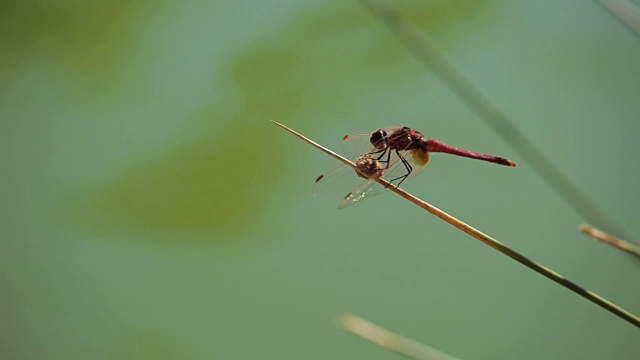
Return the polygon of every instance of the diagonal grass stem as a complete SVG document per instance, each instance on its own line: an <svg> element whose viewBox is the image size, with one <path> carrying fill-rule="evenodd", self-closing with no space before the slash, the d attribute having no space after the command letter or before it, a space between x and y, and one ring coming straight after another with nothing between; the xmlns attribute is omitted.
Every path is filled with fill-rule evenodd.
<svg viewBox="0 0 640 360"><path fill-rule="evenodd" d="M542 265L526 257L479 230L465 223L449 214L403 190L380 178L374 178L373 180L386 187L395 193L467 234L516 261L536 272L581 296L640 328L640 318L598 295L584 288ZM299 138L338 160L352 167L355 171L360 172L357 166L348 159L319 144L286 126L275 121L271 121ZM366 177L368 174L360 173Z"/></svg>

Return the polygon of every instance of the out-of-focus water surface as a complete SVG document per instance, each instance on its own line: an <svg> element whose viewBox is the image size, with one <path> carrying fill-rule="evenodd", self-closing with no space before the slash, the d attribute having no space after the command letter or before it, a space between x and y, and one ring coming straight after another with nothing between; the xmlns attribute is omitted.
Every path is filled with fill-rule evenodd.
<svg viewBox="0 0 640 360"><path fill-rule="evenodd" d="M391 193L340 211L335 209L343 193L313 198L310 191L313 179L336 162L268 122L274 118L339 151L341 135L392 125L408 125L455 145L511 158L519 164L513 169L436 153L424 173L406 185L406 189L636 314L640 312L639 267L615 250L587 239L575 229L586 220L567 204L392 35L389 29L357 2L241 1L227 3L192 0L161 6L151 1L26 2L9 6L0 14L1 218L3 233L0 260L2 358L41 359L253 359L400 358L339 330L335 321L339 313L352 312L460 358L525 359L555 358L624 359L640 352L637 328L490 249ZM595 2L433 1L392 2L430 37L433 43L580 186L630 233L640 239L637 140L640 129L640 39Z"/></svg>

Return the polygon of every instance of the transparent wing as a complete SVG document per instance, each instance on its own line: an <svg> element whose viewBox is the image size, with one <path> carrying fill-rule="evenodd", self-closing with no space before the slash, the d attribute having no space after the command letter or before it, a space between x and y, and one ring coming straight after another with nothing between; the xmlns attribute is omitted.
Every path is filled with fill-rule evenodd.
<svg viewBox="0 0 640 360"><path fill-rule="evenodd" d="M404 182L412 178L421 172L425 168L428 161L428 153L415 153L412 151L399 151L400 155L404 158L411 168L411 173L407 168L396 152L392 151L390 158L390 164L388 169L386 169L381 177L386 180L397 186L400 181ZM373 180L368 180L360 183L349 193L345 197L339 205L339 209L345 208L369 197L376 196L381 194L389 189Z"/></svg>
<svg viewBox="0 0 640 360"><path fill-rule="evenodd" d="M384 193L388 189L373 180L364 180L350 167L344 164L331 169L318 177L313 185L313 192L317 194L328 190L343 189L353 189L343 198L338 208L344 208L367 198ZM374 154L370 157L384 169L381 177L396 186L414 177L424 169L429 159L429 153L420 149L406 150L397 151L389 148L387 152ZM343 150L354 155L353 162L365 155L377 149L370 142L371 132L346 135L343 140ZM393 134L399 127L389 127L384 129L389 134Z"/></svg>
<svg viewBox="0 0 640 360"><path fill-rule="evenodd" d="M354 187L364 180L357 176L356 172L349 165L341 164L325 172L316 178L311 191L316 195L338 190L345 191Z"/></svg>
<svg viewBox="0 0 640 360"><path fill-rule="evenodd" d="M370 139L373 131L369 132L366 132L349 134L344 136L342 143L342 148L344 152L351 156L358 156L375 150L374 146L371 144ZM397 126L396 126L382 128L389 134L392 133L400 127Z"/></svg>
<svg viewBox="0 0 640 360"><path fill-rule="evenodd" d="M366 198L378 195L384 193L386 189L380 184L373 180L365 180L355 187L352 191L347 194L339 204L338 209L342 209L346 207L350 206Z"/></svg>
<svg viewBox="0 0 640 360"><path fill-rule="evenodd" d="M367 180L362 178L357 175L354 169L347 165L343 164L333 168L319 176L314 183L312 192L316 195L338 190L345 191L349 189L353 189L342 201L339 206L339 209L353 204L369 196L374 196L384 192L384 187L376 182L371 180ZM359 196L356 200L352 195ZM375 192L370 190L376 189Z"/></svg>
<svg viewBox="0 0 640 360"><path fill-rule="evenodd" d="M355 156L372 151L374 148L370 142L371 132L365 132L361 133L357 133L349 134L344 136L341 144L343 151L350 156Z"/></svg>

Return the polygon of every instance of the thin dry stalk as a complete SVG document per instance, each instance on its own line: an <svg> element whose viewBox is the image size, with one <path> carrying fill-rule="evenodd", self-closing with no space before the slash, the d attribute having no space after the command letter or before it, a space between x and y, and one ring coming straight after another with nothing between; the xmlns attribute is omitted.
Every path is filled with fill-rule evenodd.
<svg viewBox="0 0 640 360"><path fill-rule="evenodd" d="M633 324L640 328L640 318L627 311L607 300L567 279L562 276L522 255L489 236L439 209L403 190L380 178L373 179L390 190L462 231L514 260L531 269L613 313ZM329 149L313 141L282 124L271 120L272 122L290 132L301 139L340 161L350 166L356 171L366 177L367 175L362 173L354 163Z"/></svg>
<svg viewBox="0 0 640 360"><path fill-rule="evenodd" d="M582 224L578 227L580 231L594 239L608 244L612 246L628 253L634 256L640 261L640 247L634 245L611 235L596 228L586 224Z"/></svg>
<svg viewBox="0 0 640 360"><path fill-rule="evenodd" d="M394 333L383 328L353 314L344 314L339 319L340 325L346 330L387 349L417 360L456 360L456 358L451 356L436 349L413 340Z"/></svg>

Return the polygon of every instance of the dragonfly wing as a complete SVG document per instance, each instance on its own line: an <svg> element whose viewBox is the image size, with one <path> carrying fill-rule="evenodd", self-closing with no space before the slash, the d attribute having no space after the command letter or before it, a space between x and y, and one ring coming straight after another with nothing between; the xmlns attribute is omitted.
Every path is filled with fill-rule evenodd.
<svg viewBox="0 0 640 360"><path fill-rule="evenodd" d="M350 206L366 198L378 195L383 193L387 189L382 185L373 180L365 180L357 186L349 193L348 193L340 203L337 209L342 209L346 207Z"/></svg>
<svg viewBox="0 0 640 360"><path fill-rule="evenodd" d="M369 153L376 150L370 140L373 132L362 132L360 133L356 133L345 135L342 142L342 148L344 152L351 156L358 156L367 153ZM397 126L396 126L382 128L389 134L392 133L400 127Z"/></svg>
<svg viewBox="0 0 640 360"><path fill-rule="evenodd" d="M356 203L368 197L375 196L385 192L387 188L373 180L364 180L356 174L354 169L346 165L340 165L317 177L312 190L316 194L330 189L345 188L350 184L353 190L345 196L339 205L340 209ZM396 185L413 177L423 170L429 160L429 153L420 149L404 150L397 151L388 148L383 152L368 157L374 161L370 166L382 167L382 178ZM355 163L365 155L377 149L370 143L371 133L359 133L345 136L343 140L343 148L352 154L359 154L353 159ZM392 127L383 129L391 135L397 128ZM374 169L379 176L380 170Z"/></svg>
<svg viewBox="0 0 640 360"><path fill-rule="evenodd" d="M345 196L339 205L339 209L349 206L366 198L382 194L388 189L384 186L372 179L370 179L360 183L350 192ZM384 178L387 171L391 171L390 174L393 177L400 172L397 163L403 164L400 159L394 151L389 158L389 163L390 165L388 169L383 169L382 177ZM404 165L400 166L404 169Z"/></svg>
<svg viewBox="0 0 640 360"><path fill-rule="evenodd" d="M411 173L409 171L400 157L394 150L390 155L389 168L385 170L381 177L396 186L401 181L405 181L412 178L421 172L425 168L428 161L428 153L424 153L411 151L400 151L399 153L411 168ZM341 202L338 208L341 209L352 205L369 197L380 195L389 189L373 180L366 180L357 185ZM406 175L404 180L402 178Z"/></svg>
<svg viewBox="0 0 640 360"><path fill-rule="evenodd" d="M370 141L371 136L371 132L364 132L362 133L357 133L349 134L344 136L341 144L343 151L350 156L358 156L362 154L370 152L375 150L373 146Z"/></svg>
<svg viewBox="0 0 640 360"><path fill-rule="evenodd" d="M316 178L316 179L313 185L312 191L315 195L329 192L337 190L343 190L352 188L362 181L351 167L345 164L341 164L327 171Z"/></svg>

